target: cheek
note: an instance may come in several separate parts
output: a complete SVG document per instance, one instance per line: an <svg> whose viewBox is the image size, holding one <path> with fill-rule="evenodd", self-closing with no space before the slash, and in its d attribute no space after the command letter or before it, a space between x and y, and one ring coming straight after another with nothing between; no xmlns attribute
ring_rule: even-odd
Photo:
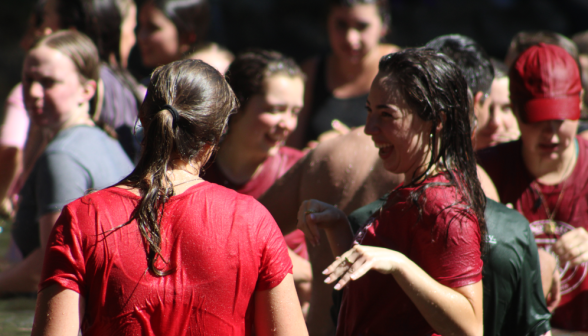
<svg viewBox="0 0 588 336"><path fill-rule="evenodd" d="M521 123L520 129L521 133L521 138L524 146L530 149L534 147L539 141L539 139L541 131L527 124Z"/></svg>
<svg viewBox="0 0 588 336"><path fill-rule="evenodd" d="M274 113L270 113L266 112L267 113L261 113L256 120L256 124L258 129L270 129L275 127L279 124L281 119L279 115Z"/></svg>

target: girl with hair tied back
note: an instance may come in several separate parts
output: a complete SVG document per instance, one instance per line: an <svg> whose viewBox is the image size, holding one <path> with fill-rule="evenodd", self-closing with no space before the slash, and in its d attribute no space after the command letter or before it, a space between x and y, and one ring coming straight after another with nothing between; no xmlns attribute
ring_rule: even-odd
<svg viewBox="0 0 588 336"><path fill-rule="evenodd" d="M214 163L206 168L206 174L202 177L207 181L219 184L247 195L258 198L295 164L304 155L299 150L285 146L284 143L296 126L296 118L303 104L304 84L302 71L294 60L275 51L259 50L249 50L238 55L228 69L227 80L240 103L239 111L229 119L228 130L223 139ZM285 236L294 267L294 275L302 305L306 306L310 292L310 284L311 272L304 235L299 229Z"/></svg>
<svg viewBox="0 0 588 336"><path fill-rule="evenodd" d="M23 93L25 106L32 122L55 135L36 160L19 194L18 209L12 229L12 236L24 259L0 274L0 289L1 293L14 292L32 292L36 290L43 264L43 258L51 230L63 207L72 200L82 196L90 189L101 189L113 184L132 171L133 166L118 142L109 136L95 124L91 117L96 105L95 93L99 75L99 61L96 47L88 37L81 33L73 31L62 31L42 38L34 44L25 57L23 69Z"/></svg>
<svg viewBox="0 0 588 336"><path fill-rule="evenodd" d="M457 65L446 56L429 49L409 49L382 57L366 103L368 114L364 133L371 136L387 171L404 175L404 182L390 193L385 204L368 219L354 237L346 216L340 209L316 200L303 201L298 214L298 227L304 231L308 241L316 245L319 240L319 228L324 229L336 260L322 273L327 275L326 283L336 283L335 290L345 287L336 335L483 335L481 238L486 234L484 215L485 199L477 175L471 139L470 112L471 106L466 82Z"/></svg>
<svg viewBox="0 0 588 336"><path fill-rule="evenodd" d="M221 74L205 62L183 59L154 70L139 116L145 131L141 158L135 170L116 186L80 198L66 207L52 233L39 292L33 335L77 335L80 325L84 335L164 335L250 335L254 326L257 335L307 335L290 272L292 267L280 230L267 210L252 198L203 180L199 177L201 169L215 150L230 115L238 106L235 96Z"/></svg>

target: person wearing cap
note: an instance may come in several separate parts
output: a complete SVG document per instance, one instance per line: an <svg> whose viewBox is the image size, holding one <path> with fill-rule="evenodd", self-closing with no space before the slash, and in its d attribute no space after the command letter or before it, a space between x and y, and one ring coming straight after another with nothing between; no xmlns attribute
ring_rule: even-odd
<svg viewBox="0 0 588 336"><path fill-rule="evenodd" d="M538 247L554 255L556 262L549 265L548 260L541 259L542 270L550 268L551 272L561 277L561 288L553 288L546 294L548 305L561 294L561 300L551 319L552 326L559 329L588 331L588 235L586 231L588 212L588 141L576 135L580 115L581 97L583 93L578 65L564 49L558 46L539 43L523 52L512 65L509 74L511 99L521 132L521 139L483 150L478 153L478 162L488 173L496 185L501 201L511 205L528 219Z"/></svg>

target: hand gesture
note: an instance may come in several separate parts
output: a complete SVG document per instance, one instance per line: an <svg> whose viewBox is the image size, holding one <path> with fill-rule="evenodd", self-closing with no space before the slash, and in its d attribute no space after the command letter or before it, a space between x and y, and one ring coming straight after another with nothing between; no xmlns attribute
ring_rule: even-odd
<svg viewBox="0 0 588 336"><path fill-rule="evenodd" d="M347 223L347 217L341 210L329 204L315 200L306 200L301 205L297 216L298 220L297 227L304 232L305 236L310 243L314 246L318 245L320 240L319 228L325 229L327 230L343 223Z"/></svg>
<svg viewBox="0 0 588 336"><path fill-rule="evenodd" d="M356 244L353 248L346 252L335 260L328 268L323 271L323 274L328 275L324 282L329 284L341 278L334 288L338 290L344 287L349 281L358 279L372 269L384 274L390 274L397 270L398 266L405 256L397 251L379 247L367 246Z"/></svg>
<svg viewBox="0 0 588 336"><path fill-rule="evenodd" d="M588 232L583 227L579 227L562 235L560 239L553 245L553 250L559 257L561 263L569 262L575 266L587 261L588 261Z"/></svg>

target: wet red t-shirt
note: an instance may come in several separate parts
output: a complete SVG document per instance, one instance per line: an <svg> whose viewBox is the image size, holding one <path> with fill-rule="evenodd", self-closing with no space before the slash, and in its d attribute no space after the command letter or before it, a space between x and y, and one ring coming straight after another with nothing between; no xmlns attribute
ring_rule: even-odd
<svg viewBox="0 0 588 336"><path fill-rule="evenodd" d="M202 177L207 181L218 184L237 191L237 192L251 196L257 199L274 184L274 182L287 172L298 160L304 156L302 152L293 148L282 146L276 155L268 157L263 164L259 173L246 183L241 185L235 184L226 177L216 163L216 162L205 169L205 173ZM308 255L305 238L303 232L297 229L284 237L289 248L303 258L308 260Z"/></svg>
<svg viewBox="0 0 588 336"><path fill-rule="evenodd" d="M577 137L578 148L576 165L570 177L560 184L550 186L539 183L528 171L522 159L522 144L520 140L484 149L478 153L479 163L487 172L495 184L502 203L512 203L514 208L523 214L531 224L531 229L534 234L538 247L551 251L552 246L562 234L579 227L588 228L588 142L581 137ZM552 327L570 330L577 330L588 331L588 262L575 267L566 264L559 264L559 270L561 274L561 290L562 296L559 307L554 312L551 321ZM549 224L547 212L541 198L542 194L551 213L555 207L561 195L554 219L556 223L554 232Z"/></svg>
<svg viewBox="0 0 588 336"><path fill-rule="evenodd" d="M65 207L52 232L45 259L40 291L53 284L78 292L85 299L86 305L82 326L83 335L250 335L253 319L253 295L256 290L266 290L277 286L292 269L284 240L277 225L267 210L253 198L214 184L203 182L172 198L165 204L165 213L161 225L162 238L161 253L167 265L160 261L158 267L173 271L170 275L158 277L149 272L144 241L135 222L118 229L110 230L126 222L141 198L128 191L113 187L80 198Z"/></svg>
<svg viewBox="0 0 588 336"><path fill-rule="evenodd" d="M408 202L408 196L415 188L397 189L391 193L384 208L361 228L356 236L356 241L363 245L377 246L395 250L405 255L441 284L454 288L474 284L482 279L482 265L480 246L481 238L477 219L471 211L466 211L462 203L451 205L459 199L454 187L433 186L425 191L426 201L423 206L422 220L418 222L418 209ZM385 275L372 270L359 279L349 283L344 290L342 305L338 321L337 335L430 335L435 332L391 275ZM448 182L444 175L428 178L425 182Z"/></svg>

